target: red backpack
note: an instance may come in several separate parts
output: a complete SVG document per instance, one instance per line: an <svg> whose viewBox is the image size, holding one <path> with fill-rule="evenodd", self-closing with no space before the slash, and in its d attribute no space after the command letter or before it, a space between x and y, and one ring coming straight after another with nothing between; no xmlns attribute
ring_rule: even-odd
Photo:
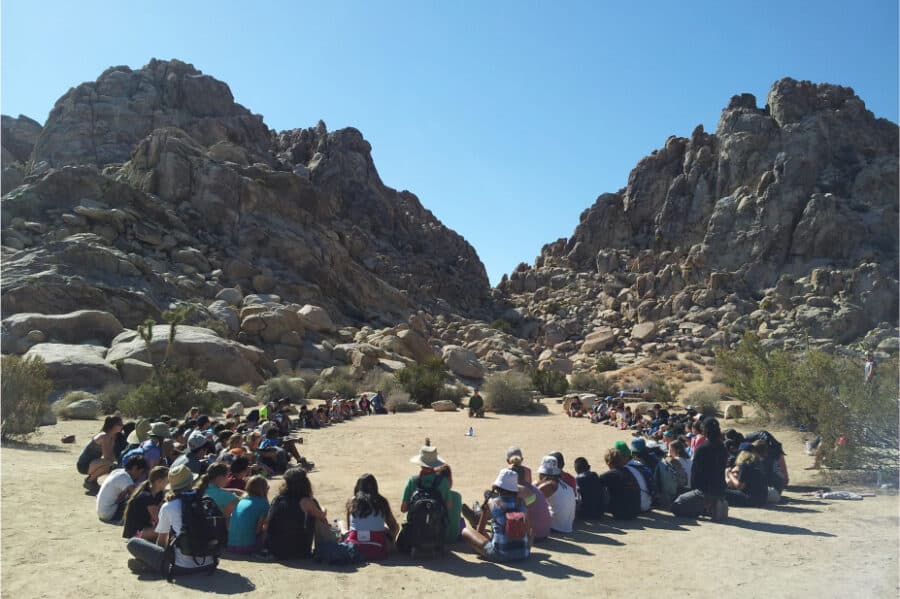
<svg viewBox="0 0 900 599"><path fill-rule="evenodd" d="M519 511L520 507L518 505L515 510L509 511L505 513L505 528L504 533L507 539L513 540L524 539L527 535L527 530L526 517L524 511Z"/></svg>

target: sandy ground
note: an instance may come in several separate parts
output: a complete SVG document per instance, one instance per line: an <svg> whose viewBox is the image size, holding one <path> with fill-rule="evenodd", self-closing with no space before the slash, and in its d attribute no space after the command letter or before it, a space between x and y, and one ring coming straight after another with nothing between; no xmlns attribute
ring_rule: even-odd
<svg viewBox="0 0 900 599"><path fill-rule="evenodd" d="M657 595L688 597L898 597L898 497L881 494L860 502L818 501L789 491L789 503L770 509L733 509L727 524L677 519L670 514L654 513L631 522L581 523L573 534L538 545L528 563L507 566L483 562L462 545L444 558L417 564L400 557L351 569L326 568L310 562L283 564L225 559L215 576L184 577L176 582L180 597L241 594L274 597L462 596L501 593L503 597L614 596ZM25 446L2 448L2 596L7 597L159 597L174 590L165 581L132 575L125 566L127 556L119 527L101 523L95 516L93 498L84 496L74 464L77 454L99 423L79 421L44 428ZM341 514L358 474L374 472L396 512L404 481L415 469L408 460L428 436L454 468L455 487L470 504L492 482L510 444L522 446L526 464L535 470L543 452L562 450L569 466L581 454L602 472L602 452L625 435L606 426L565 418L554 403L552 415L527 417L493 416L472 422L462 413L431 412L362 418L320 431L304 432L307 452L318 468L312 475L315 495L332 514ZM816 484L798 434L775 429L786 448L793 485ZM61 436L76 434L76 445L61 445ZM475 437L463 434L474 423Z"/></svg>

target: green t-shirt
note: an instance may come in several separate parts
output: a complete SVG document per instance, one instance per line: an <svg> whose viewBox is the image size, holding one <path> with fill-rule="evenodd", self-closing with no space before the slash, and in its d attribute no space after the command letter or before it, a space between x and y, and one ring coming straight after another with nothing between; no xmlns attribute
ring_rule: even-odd
<svg viewBox="0 0 900 599"><path fill-rule="evenodd" d="M410 502L411 498L417 487L417 482L418 476L411 476L408 480L403 492L402 499L402 503L407 504ZM447 477L441 476L438 484L437 489L443 499L446 503L450 493L450 484ZM422 484L427 488L431 486L434 480L437 475L433 473L422 474ZM457 514L457 522L459 515Z"/></svg>
<svg viewBox="0 0 900 599"><path fill-rule="evenodd" d="M460 527L462 500L460 493L451 490L449 493L450 506L448 510L448 525L446 539L447 544L456 542L459 537L461 529Z"/></svg>
<svg viewBox="0 0 900 599"><path fill-rule="evenodd" d="M468 407L471 409L481 409L485 403L481 395L476 396L474 395L469 398Z"/></svg>

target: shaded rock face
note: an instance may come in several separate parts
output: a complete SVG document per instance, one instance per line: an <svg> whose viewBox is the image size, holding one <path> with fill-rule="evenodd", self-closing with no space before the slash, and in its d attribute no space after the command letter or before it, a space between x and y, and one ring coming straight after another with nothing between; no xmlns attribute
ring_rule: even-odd
<svg viewBox="0 0 900 599"><path fill-rule="evenodd" d="M16 118L4 115L0 119L3 123L0 127L0 143L2 143L2 158L0 162L2 166L2 176L0 182L3 194L23 183L27 169L26 165L42 129L41 125L32 119L22 115Z"/></svg>
<svg viewBox="0 0 900 599"><path fill-rule="evenodd" d="M582 215L572 236L545 245L533 266L521 265L500 286L502 309L512 305L536 316L552 304L563 309L542 317L544 328L570 326L564 337L577 343L586 329L610 325L632 333L608 346L613 351L636 350L657 335L676 345L661 349L708 350L713 344L732 343L745 331L758 331L775 345L808 335L824 342L851 343L882 322L897 324L898 268L898 129L896 124L874 117L850 88L785 79L775 82L762 109L752 94L735 95L722 113L714 135L698 126L689 138L674 137L635 166L624 189L602 195ZM681 321L706 323L704 327L678 327ZM644 338L651 322L659 325L656 335ZM586 346L586 354L595 349L593 338Z"/></svg>
<svg viewBox="0 0 900 599"><path fill-rule="evenodd" d="M370 145L355 128L329 132L324 124L275 134L260 119L235 102L228 86L180 61L152 61L143 68L111 67L95 81L75 87L58 101L43 128L28 120L4 118L11 146L3 156L29 166L2 201L3 270L2 297L4 315L22 311L55 313L87 308L109 311L128 328L158 314L174 301L208 301L224 288L240 288L243 294L277 295L282 302L322 306L337 323L377 323L383 326L404 321L419 308L475 315L486 313L491 298L486 273L472 246L427 211L413 194L384 186L372 161Z"/></svg>

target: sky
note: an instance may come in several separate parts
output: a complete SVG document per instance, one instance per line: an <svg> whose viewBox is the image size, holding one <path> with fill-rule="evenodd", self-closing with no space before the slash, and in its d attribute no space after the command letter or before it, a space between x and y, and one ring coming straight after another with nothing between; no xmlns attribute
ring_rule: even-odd
<svg viewBox="0 0 900 599"><path fill-rule="evenodd" d="M712 132L731 95L750 91L761 107L773 82L785 76L852 86L876 116L898 121L898 1L768 0L739 4L719 1L649 2L500 0L416 1L158 1L150 2L3 0L0 6L0 111L15 116L22 113L44 123L55 101L71 87L95 79L110 65L144 66L151 58L178 58L229 84L235 98L276 130L312 126L322 118L330 129L357 127L371 144L376 167L387 186L411 190L443 223L460 233L477 249L493 285L520 262L532 263L544 244L572 234L581 214L600 194L621 189L638 160L663 144L670 135L688 136L698 123Z"/></svg>

